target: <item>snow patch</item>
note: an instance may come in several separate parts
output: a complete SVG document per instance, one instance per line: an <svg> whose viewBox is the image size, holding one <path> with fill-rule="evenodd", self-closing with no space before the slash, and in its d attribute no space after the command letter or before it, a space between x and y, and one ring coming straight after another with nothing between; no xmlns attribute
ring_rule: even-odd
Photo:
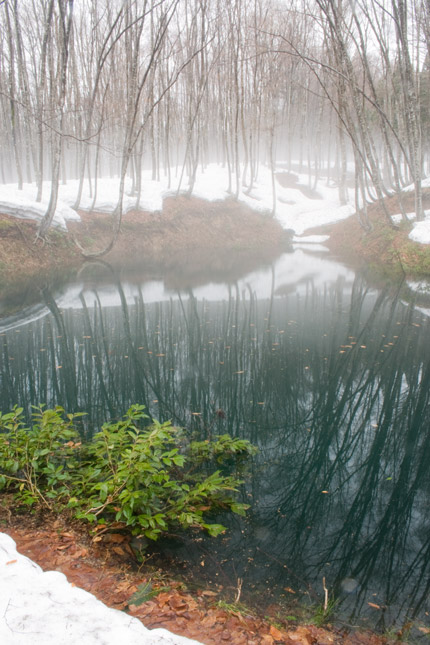
<svg viewBox="0 0 430 645"><path fill-rule="evenodd" d="M34 562L17 552L15 542L6 534L0 532L0 642L9 645L75 645L79 643L87 645L176 645L198 645L197 641L175 635L164 629L149 630L137 619L117 610L108 608L91 594L70 584L64 574L55 571L45 572Z"/></svg>
<svg viewBox="0 0 430 645"><path fill-rule="evenodd" d="M409 233L409 237L412 241L417 242L421 244L430 244L430 211L425 211L425 215L426 219L424 221L416 222L413 227L412 231Z"/></svg>
<svg viewBox="0 0 430 645"><path fill-rule="evenodd" d="M423 281L416 281L408 280L407 283L408 287L415 292L421 294L430 295L430 282L422 280Z"/></svg>
<svg viewBox="0 0 430 645"><path fill-rule="evenodd" d="M329 239L329 235L312 235L308 236L295 236L292 240L293 244L297 243L304 244L321 244L328 240Z"/></svg>
<svg viewBox="0 0 430 645"><path fill-rule="evenodd" d="M44 199L40 202L36 202L35 186L31 184L24 184L23 189L19 191L15 185L6 184L0 187L0 212L21 219L29 219L39 221L42 219L48 207L48 200ZM67 228L66 222L71 220L80 221L79 215L71 208L66 204L59 201L53 220L53 225L65 229Z"/></svg>
<svg viewBox="0 0 430 645"><path fill-rule="evenodd" d="M403 218L402 214L396 214L391 216L391 219L394 224L399 225L403 222ZM416 219L416 215L414 211L413 213L406 213L406 218L410 221Z"/></svg>

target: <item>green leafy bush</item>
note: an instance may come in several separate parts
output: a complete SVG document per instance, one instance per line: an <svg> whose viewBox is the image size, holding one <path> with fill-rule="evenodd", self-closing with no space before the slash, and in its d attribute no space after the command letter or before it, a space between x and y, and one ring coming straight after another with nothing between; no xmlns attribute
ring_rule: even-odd
<svg viewBox="0 0 430 645"><path fill-rule="evenodd" d="M73 508L77 517L93 522L120 522L135 534L154 540L174 528L202 528L214 536L224 531L225 527L207 520L211 511L222 508L243 515L248 506L237 502L236 495L241 481L234 476L221 474L214 465L228 459L240 460L256 452L250 443L223 435L212 441L188 443L183 430L168 423L153 422L149 427L143 424L148 418L142 405L133 405L121 421L104 425L91 441L82 443L73 423L78 415L65 415L61 407L49 410L39 408L34 412L32 428L25 427L22 408L15 407L12 412L0 416L0 487L13 493L17 502L28 505L40 503L55 509Z"/></svg>

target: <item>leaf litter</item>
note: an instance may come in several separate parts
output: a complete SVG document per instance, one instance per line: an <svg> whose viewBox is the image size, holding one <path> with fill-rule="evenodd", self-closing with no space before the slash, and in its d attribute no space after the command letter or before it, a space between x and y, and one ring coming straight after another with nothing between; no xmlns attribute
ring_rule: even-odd
<svg viewBox="0 0 430 645"><path fill-rule="evenodd" d="M200 589L192 593L185 589L183 582L168 579L168 573L159 571L157 576L151 567L137 563L130 545L130 536L118 532L121 527L116 525L110 533L108 527L101 527L96 538L90 535L88 527L62 517L43 514L43 517L12 515L4 505L0 509L0 519L3 525L1 529L15 540L19 551L33 560L45 570L57 570L66 575L70 583L88 591L110 607L125 611L141 620L147 628L163 627L177 634L198 640L205 645L218 645L224 643L235 645L272 645L283 644L306 645L329 645L342 643L348 645L381 645L390 643L390 639L368 632L348 632L329 626L301 625L277 618L271 623L270 619L251 614L241 607L236 610L233 604L230 611L217 605L222 598L221 592L208 589Z"/></svg>

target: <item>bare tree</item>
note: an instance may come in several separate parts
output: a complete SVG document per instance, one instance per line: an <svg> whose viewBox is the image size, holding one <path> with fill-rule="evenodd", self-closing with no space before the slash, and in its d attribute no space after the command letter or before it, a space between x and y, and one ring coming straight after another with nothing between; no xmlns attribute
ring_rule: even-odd
<svg viewBox="0 0 430 645"><path fill-rule="evenodd" d="M56 130L52 133L53 137L52 164L51 173L51 189L50 198L47 210L39 225L37 233L37 239L45 239L48 230L53 220L57 204L62 146L63 144L63 131L64 109L67 87L67 73L69 57L69 51L73 20L73 0L57 0L58 16L57 14L59 36L58 41L57 76L59 84L54 96L56 116Z"/></svg>

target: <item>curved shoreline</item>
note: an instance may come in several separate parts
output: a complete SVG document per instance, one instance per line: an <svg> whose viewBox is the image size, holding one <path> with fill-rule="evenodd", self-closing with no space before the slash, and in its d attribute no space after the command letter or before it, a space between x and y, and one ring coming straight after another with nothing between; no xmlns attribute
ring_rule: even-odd
<svg viewBox="0 0 430 645"><path fill-rule="evenodd" d="M166 267L173 271L185 258L187 266L197 274L207 265L207 273L234 269L239 259L244 260L251 270L261 262L271 262L285 249L288 237L282 227L274 218L257 212L237 201L209 202L196 198L177 197L165 199L162 211L157 213L131 211L124 216L120 234L112 251L99 259L118 269L155 271ZM74 242L74 236L85 251L95 251L104 248L111 239L112 215L100 213L81 213L81 222L68 222L68 232L52 229L46 244L34 243L37 224L34 220L19 220L0 213L0 297L34 287L40 287L54 279L58 281L66 280L88 262Z"/></svg>

